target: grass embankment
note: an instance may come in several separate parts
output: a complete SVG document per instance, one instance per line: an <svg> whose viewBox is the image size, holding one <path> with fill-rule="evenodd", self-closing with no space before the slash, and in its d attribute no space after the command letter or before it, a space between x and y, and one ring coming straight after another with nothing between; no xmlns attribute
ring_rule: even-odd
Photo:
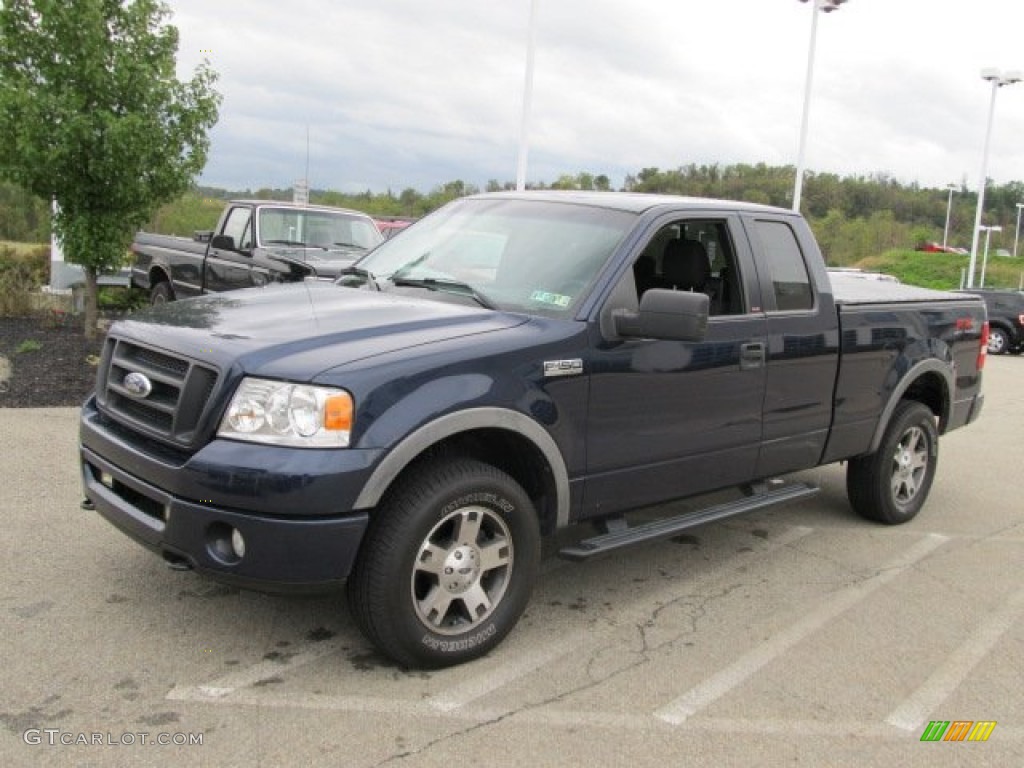
<svg viewBox="0 0 1024 768"><path fill-rule="evenodd" d="M959 288L961 284L961 276L965 274L969 264L969 256L949 253L928 253L909 250L891 250L877 256L866 257L853 265L861 269L893 275L903 282L912 285L945 290ZM990 254L985 271L984 288L995 288L1018 289L1024 272L1024 258L994 256ZM982 257L979 253L975 269L974 285L980 287Z"/></svg>
<svg viewBox="0 0 1024 768"><path fill-rule="evenodd" d="M49 243L32 243L0 240L0 250L9 249L19 255L25 254L37 249L49 247Z"/></svg>

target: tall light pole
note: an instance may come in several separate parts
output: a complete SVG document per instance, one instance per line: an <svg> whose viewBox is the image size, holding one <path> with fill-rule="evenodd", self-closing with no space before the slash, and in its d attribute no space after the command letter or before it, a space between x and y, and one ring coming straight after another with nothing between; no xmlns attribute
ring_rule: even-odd
<svg viewBox="0 0 1024 768"><path fill-rule="evenodd" d="M1021 211L1024 207L1024 203L1019 202L1016 204L1017 210L1017 219L1015 231L1013 254L1015 258L1017 257L1018 245L1021 221Z"/></svg>
<svg viewBox="0 0 1024 768"><path fill-rule="evenodd" d="M805 159L806 138L808 130L810 98L812 89L816 41L817 22L819 10L826 13L838 10L840 6L849 0L812 0L812 18L805 85L803 108L799 141L797 163L793 199L793 210L799 212L801 201ZM809 0L800 0L801 3Z"/></svg>
<svg viewBox="0 0 1024 768"><path fill-rule="evenodd" d="M949 229L950 225L952 196L957 187L953 184L947 184L948 196L947 209L945 221L944 234L942 246L944 250L947 248Z"/></svg>
<svg viewBox="0 0 1024 768"><path fill-rule="evenodd" d="M524 86L519 147L517 166L516 188L519 192L525 189L528 157L528 137L529 121L533 89L537 6L538 0L531 0L528 27L527 55Z"/></svg>
<svg viewBox="0 0 1024 768"><path fill-rule="evenodd" d="M1008 72L1004 73L997 69L988 68L981 71L981 78L991 83L991 95L979 180L978 198L973 233L966 288L972 288L977 257L977 253L986 187L988 158L997 91L1000 87L1020 82L1024 77L1020 72Z"/></svg>
<svg viewBox="0 0 1024 768"><path fill-rule="evenodd" d="M989 250L989 246L991 231L1000 232L1003 227L996 225L992 226L980 226L978 231L984 230L986 234L985 241L983 261L980 278L979 288L983 288L984 284Z"/></svg>

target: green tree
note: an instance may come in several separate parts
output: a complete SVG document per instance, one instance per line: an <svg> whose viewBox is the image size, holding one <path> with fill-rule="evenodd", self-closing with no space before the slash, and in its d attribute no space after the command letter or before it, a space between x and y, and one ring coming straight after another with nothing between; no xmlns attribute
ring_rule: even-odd
<svg viewBox="0 0 1024 768"><path fill-rule="evenodd" d="M166 22L170 10L158 0L4 0L0 10L0 137L0 174L45 200L55 199L59 206L52 223L69 261L82 265L86 278L86 336L96 336L97 276L120 267L134 231L149 219L159 205L184 193L205 164L209 145L207 134L217 119L220 96L213 88L217 76L204 60L188 82L180 82L175 75L178 30Z"/></svg>

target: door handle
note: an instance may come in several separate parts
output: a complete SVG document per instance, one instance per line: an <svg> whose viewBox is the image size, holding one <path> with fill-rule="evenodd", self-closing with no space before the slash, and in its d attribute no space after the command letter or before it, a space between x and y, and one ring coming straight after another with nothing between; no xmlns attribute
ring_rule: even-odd
<svg viewBox="0 0 1024 768"><path fill-rule="evenodd" d="M741 370L748 370L760 368L764 365L765 359L765 345L761 342L746 343L741 345L740 356L740 366Z"/></svg>

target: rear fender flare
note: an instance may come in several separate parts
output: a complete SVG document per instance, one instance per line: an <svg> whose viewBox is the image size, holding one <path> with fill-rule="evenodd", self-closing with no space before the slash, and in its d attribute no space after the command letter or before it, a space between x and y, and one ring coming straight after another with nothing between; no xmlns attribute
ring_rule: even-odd
<svg viewBox="0 0 1024 768"><path fill-rule="evenodd" d="M935 359L927 359L914 364L902 377L892 392L884 408L877 424L867 453L873 453L878 450L882 438L896 408L908 391L923 375L933 373L938 374L944 383L941 408L939 415L940 433L944 431L942 427L948 420L951 403L951 394L955 389L954 373L949 363Z"/></svg>

